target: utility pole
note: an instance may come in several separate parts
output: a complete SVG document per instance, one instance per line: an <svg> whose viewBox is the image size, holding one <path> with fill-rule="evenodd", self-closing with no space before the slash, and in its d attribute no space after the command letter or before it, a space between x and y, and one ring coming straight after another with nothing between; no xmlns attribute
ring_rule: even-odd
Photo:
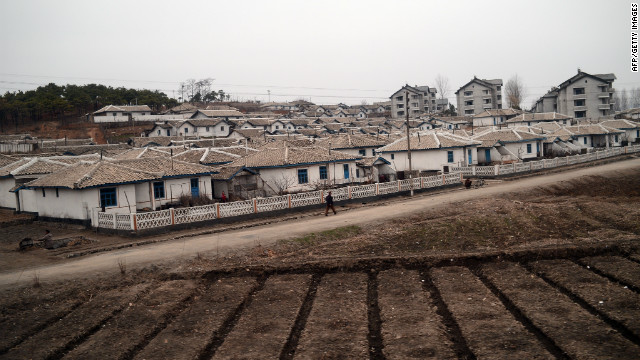
<svg viewBox="0 0 640 360"><path fill-rule="evenodd" d="M268 101L270 104L270 90L267 90L268 94Z"/></svg>
<svg viewBox="0 0 640 360"><path fill-rule="evenodd" d="M413 197L414 195L412 176L412 162L410 144L410 137L409 114L409 95L408 91L405 91L406 103L406 118L407 140L407 153L409 165L410 192L410 196Z"/></svg>

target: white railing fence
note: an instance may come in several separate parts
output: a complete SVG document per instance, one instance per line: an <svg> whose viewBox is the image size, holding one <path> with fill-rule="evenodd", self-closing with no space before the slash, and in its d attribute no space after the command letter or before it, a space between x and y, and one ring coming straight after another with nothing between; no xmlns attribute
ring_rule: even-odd
<svg viewBox="0 0 640 360"><path fill-rule="evenodd" d="M318 205L323 203L328 191L331 191L334 201L371 197L411 190L434 188L450 185L461 184L464 175L487 176L493 176L525 172L565 166L620 155L640 152L640 144L621 148L610 149L588 154L546 159L523 163L489 166L453 167L454 172L447 174L356 186L349 186L336 189L316 191L240 201L184 208L171 209L140 213L131 213L119 214L98 212L93 225L97 227L121 230L141 230L211 220L228 217L281 210L312 205Z"/></svg>

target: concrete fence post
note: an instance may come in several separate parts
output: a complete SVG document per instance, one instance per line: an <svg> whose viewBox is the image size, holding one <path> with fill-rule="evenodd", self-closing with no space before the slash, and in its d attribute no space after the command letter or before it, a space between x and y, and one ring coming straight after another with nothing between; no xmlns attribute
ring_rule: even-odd
<svg viewBox="0 0 640 360"><path fill-rule="evenodd" d="M171 221L171 225L175 225L175 213L173 208L168 209L170 210Z"/></svg>
<svg viewBox="0 0 640 360"><path fill-rule="evenodd" d="M352 186L347 186L348 190L348 199L351 199L352 198L351 187Z"/></svg>
<svg viewBox="0 0 640 360"><path fill-rule="evenodd" d="M476 167L474 166L472 166L472 176L475 176L476 174Z"/></svg>
<svg viewBox="0 0 640 360"><path fill-rule="evenodd" d="M291 194L287 194L288 198L288 207L291 208L292 208Z"/></svg>
<svg viewBox="0 0 640 360"><path fill-rule="evenodd" d="M116 213L111 214L113 215L113 229L117 229L117 218Z"/></svg>
<svg viewBox="0 0 640 360"><path fill-rule="evenodd" d="M257 199L254 198L253 201L254 213L258 213L257 204Z"/></svg>
<svg viewBox="0 0 640 360"><path fill-rule="evenodd" d="M495 176L499 175L499 165L494 165L494 174Z"/></svg>
<svg viewBox="0 0 640 360"><path fill-rule="evenodd" d="M376 183L376 195L379 195L379 183Z"/></svg>
<svg viewBox="0 0 640 360"><path fill-rule="evenodd" d="M445 176L443 173L442 178L442 184L445 185Z"/></svg>
<svg viewBox="0 0 640 360"><path fill-rule="evenodd" d="M220 210L220 204L218 203L216 203L216 217L218 218L222 217L219 215L221 215Z"/></svg>

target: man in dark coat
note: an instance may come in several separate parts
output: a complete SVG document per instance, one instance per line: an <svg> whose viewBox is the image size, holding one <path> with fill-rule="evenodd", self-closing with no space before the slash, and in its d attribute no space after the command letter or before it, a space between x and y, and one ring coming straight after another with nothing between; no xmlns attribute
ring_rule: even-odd
<svg viewBox="0 0 640 360"><path fill-rule="evenodd" d="M326 201L326 205L325 216L328 216L328 212L330 208L332 210L335 215L336 213L336 211L333 204L333 199L331 191L329 191L328 194L325 199Z"/></svg>

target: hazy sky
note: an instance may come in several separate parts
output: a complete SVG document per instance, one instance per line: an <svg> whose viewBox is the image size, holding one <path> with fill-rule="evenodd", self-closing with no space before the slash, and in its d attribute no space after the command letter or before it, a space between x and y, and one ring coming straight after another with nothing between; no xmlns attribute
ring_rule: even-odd
<svg viewBox="0 0 640 360"><path fill-rule="evenodd" d="M177 97L180 82L190 78L214 78L214 89L222 89L234 98L267 100L267 91L271 90L271 101L280 101L306 98L318 104L384 101L404 84L433 86L438 73L448 77L451 89L448 97L453 101L455 91L475 76L488 79L501 78L505 82L516 73L522 79L529 95L524 104L527 108L534 99L575 74L578 67L589 73L615 73L617 89L640 87L640 76L630 71L631 44L630 33L631 1L558 0L514 1L240 1L68 1L0 0L0 92L32 89L45 83L70 84L101 83L105 85L155 89Z"/></svg>

